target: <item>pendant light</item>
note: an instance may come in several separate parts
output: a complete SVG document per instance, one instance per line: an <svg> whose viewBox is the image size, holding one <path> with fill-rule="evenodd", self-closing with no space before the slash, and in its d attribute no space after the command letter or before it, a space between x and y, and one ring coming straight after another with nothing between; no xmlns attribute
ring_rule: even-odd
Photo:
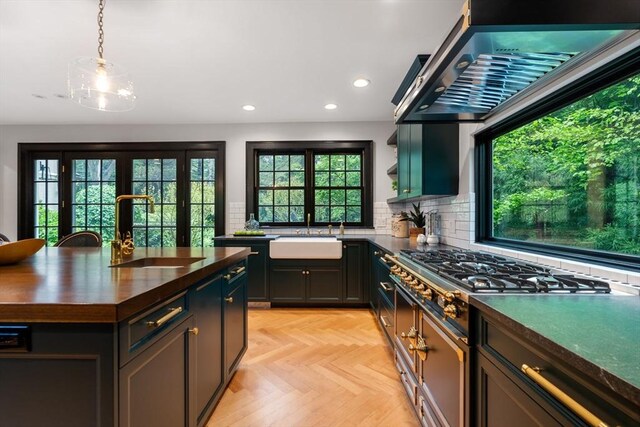
<svg viewBox="0 0 640 427"><path fill-rule="evenodd" d="M68 71L68 88L69 98L82 106L102 111L119 112L133 110L135 102L134 87L128 72L121 66L105 60L103 56L103 43L104 39L103 20L103 13L105 0L99 0L98 25L98 57L78 57L69 64Z"/></svg>

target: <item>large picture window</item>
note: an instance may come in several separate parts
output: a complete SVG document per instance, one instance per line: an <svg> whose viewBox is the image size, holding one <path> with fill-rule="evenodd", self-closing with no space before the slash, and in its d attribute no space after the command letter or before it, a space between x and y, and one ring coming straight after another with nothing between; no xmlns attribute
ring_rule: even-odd
<svg viewBox="0 0 640 427"><path fill-rule="evenodd" d="M257 213L257 219L262 225L279 226L297 226L305 224L309 217L312 225L344 224L354 226L372 226L372 210L371 141L329 141L327 142L247 142L247 182L254 184L248 186L247 201L247 213Z"/></svg>
<svg viewBox="0 0 640 427"><path fill-rule="evenodd" d="M224 234L224 142L185 143L165 142L160 143L96 144L20 144L20 187L28 191L19 191L19 238L42 237L50 247L63 236L82 230L91 230L103 235L103 246L108 246L114 235L116 195L124 194L146 194L154 197L155 213L150 213L145 200L122 201L120 208L120 232L131 232L136 247L213 246L213 236Z"/></svg>
<svg viewBox="0 0 640 427"><path fill-rule="evenodd" d="M484 199L479 204L484 207L480 221L485 234L484 239L533 248L551 248L579 255L583 258L620 260L626 263L640 265L640 74L635 74L574 101L541 117L506 132L491 134L481 144L480 170L486 172L484 186L480 175L480 191Z"/></svg>

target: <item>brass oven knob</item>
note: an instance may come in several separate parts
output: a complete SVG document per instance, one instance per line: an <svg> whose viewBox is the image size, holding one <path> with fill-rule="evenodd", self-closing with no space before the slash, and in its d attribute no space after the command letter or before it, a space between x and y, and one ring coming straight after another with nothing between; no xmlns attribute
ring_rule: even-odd
<svg viewBox="0 0 640 427"><path fill-rule="evenodd" d="M424 298L431 300L433 295L433 293L431 289L426 289L422 291L421 294Z"/></svg>
<svg viewBox="0 0 640 427"><path fill-rule="evenodd" d="M411 285L411 282L415 279L410 275L407 276L403 278L404 282L408 284L409 285Z"/></svg>
<svg viewBox="0 0 640 427"><path fill-rule="evenodd" d="M420 283L416 283L414 287L416 290L420 291L424 289L425 288L424 284Z"/></svg>
<svg viewBox="0 0 640 427"><path fill-rule="evenodd" d="M448 302L450 303L454 301L455 299L455 294L452 292L446 292L444 296L444 299Z"/></svg>
<svg viewBox="0 0 640 427"><path fill-rule="evenodd" d="M407 278L409 276L408 273L407 273L403 271L400 273L400 277L403 279Z"/></svg>
<svg viewBox="0 0 640 427"><path fill-rule="evenodd" d="M456 306L452 304L450 304L444 307L445 320L447 316L448 317L455 319L458 315L458 310Z"/></svg>

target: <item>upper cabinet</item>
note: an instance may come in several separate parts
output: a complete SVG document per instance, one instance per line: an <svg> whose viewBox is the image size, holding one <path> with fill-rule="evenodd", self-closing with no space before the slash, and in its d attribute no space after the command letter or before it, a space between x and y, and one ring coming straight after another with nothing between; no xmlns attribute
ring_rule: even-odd
<svg viewBox="0 0 640 427"><path fill-rule="evenodd" d="M390 203L401 202L416 198L424 198L424 196L439 196L456 195L458 191L458 179L459 133L457 124L412 124L410 125L399 125L397 132L397 157L398 196L387 201Z"/></svg>

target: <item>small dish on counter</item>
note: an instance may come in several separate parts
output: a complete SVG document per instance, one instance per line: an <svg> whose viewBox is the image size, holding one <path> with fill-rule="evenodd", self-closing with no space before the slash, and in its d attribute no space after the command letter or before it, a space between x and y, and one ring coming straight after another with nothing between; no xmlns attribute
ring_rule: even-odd
<svg viewBox="0 0 640 427"><path fill-rule="evenodd" d="M237 236L249 237L256 236L265 236L265 235L264 231L252 230L239 230L241 231L237 231L232 235Z"/></svg>
<svg viewBox="0 0 640 427"><path fill-rule="evenodd" d="M30 239L26 239L13 242L5 242L0 245L0 265L8 265L17 263L33 255L43 247L45 243L45 239L34 238Z"/></svg>

